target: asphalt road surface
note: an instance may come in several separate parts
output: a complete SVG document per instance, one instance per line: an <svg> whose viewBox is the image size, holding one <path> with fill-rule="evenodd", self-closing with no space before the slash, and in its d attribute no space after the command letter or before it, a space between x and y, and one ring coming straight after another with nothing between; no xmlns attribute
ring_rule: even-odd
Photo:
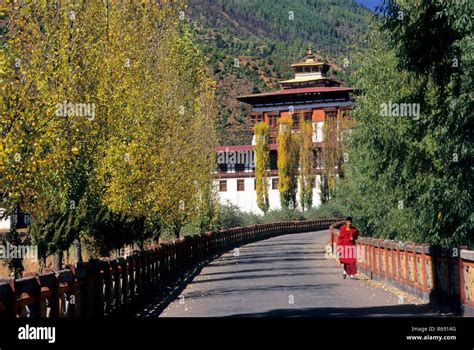
<svg viewBox="0 0 474 350"><path fill-rule="evenodd" d="M436 314L429 306L418 301L413 302L396 291L383 289L365 276L358 275L358 280L342 279L342 266L337 261L325 257L325 247L327 243L328 231L320 231L281 236L246 245L223 255L206 265L185 287L178 296L159 312L148 309L141 310L138 317L220 317L224 316L271 317L286 317L299 316L320 317L373 316L424 316Z"/></svg>

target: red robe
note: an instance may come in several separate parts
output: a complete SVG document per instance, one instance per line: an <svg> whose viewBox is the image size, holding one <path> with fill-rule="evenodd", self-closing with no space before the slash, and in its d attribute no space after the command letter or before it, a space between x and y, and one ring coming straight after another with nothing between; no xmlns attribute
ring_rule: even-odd
<svg viewBox="0 0 474 350"><path fill-rule="evenodd" d="M341 253L339 260L341 264L354 264L356 261L355 247L355 241L359 235L358 230L354 227L348 228L345 224L340 228L339 236L337 241L338 249ZM348 252L352 252L348 254Z"/></svg>

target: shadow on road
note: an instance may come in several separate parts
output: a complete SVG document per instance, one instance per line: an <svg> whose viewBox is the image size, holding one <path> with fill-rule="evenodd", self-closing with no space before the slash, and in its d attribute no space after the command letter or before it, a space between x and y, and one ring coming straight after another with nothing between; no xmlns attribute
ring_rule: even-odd
<svg viewBox="0 0 474 350"><path fill-rule="evenodd" d="M193 284L206 283L217 282L221 281L240 280L253 280L251 279L259 280L267 278L275 278L290 277L307 276L311 277L314 276L314 272L300 273L296 273L285 273L269 274L247 275L241 275L235 276L235 272L233 275L226 277L205 279L193 281ZM334 275L334 272L327 272L325 273L319 272L318 275ZM260 273L263 270L259 270Z"/></svg>
<svg viewBox="0 0 474 350"><path fill-rule="evenodd" d="M226 317L418 317L426 317L427 314L436 315L436 311L428 304L420 305L406 304L408 305L377 306L373 307L353 308L344 308L340 307L328 308L307 308L279 309L258 313L250 313L230 315Z"/></svg>
<svg viewBox="0 0 474 350"><path fill-rule="evenodd" d="M234 259L229 259L226 261L222 260L218 262L213 263L213 267L220 267L228 265L242 265L246 264L253 265L257 263L283 263L287 262L316 261L327 261L327 258L279 258L257 257L243 258L245 259L239 257L238 261Z"/></svg>

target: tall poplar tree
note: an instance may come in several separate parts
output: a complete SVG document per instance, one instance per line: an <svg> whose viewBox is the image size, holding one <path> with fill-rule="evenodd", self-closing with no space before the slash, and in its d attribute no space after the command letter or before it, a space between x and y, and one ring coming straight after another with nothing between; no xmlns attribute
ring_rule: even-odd
<svg viewBox="0 0 474 350"><path fill-rule="evenodd" d="M295 209L297 203L296 200L298 177L299 149L299 135L292 132L293 121L291 116L284 116L279 119L278 123L279 129L277 138L278 150L278 161L277 159L279 181L278 186L280 194L280 201L283 208Z"/></svg>
<svg viewBox="0 0 474 350"><path fill-rule="evenodd" d="M305 121L301 117L300 123L301 127L300 140L300 157L299 161L300 173L299 179L300 189L300 204L303 211L310 209L312 205L313 181L315 181L315 166L313 148L313 143L312 139L313 135L313 127L311 121Z"/></svg>
<svg viewBox="0 0 474 350"><path fill-rule="evenodd" d="M42 262L49 255L67 249L73 240L83 234L95 235L96 242L107 242L103 247L118 248L122 244L145 240L151 232L161 227L175 227L177 231L185 223L211 210L212 175L215 164L215 127L214 83L207 74L203 55L195 44L188 23L179 15L185 2L178 0L160 2L148 0L139 2L94 0L87 3L72 1L11 2L5 5L12 16L2 38L0 70L0 133L1 137L0 158L3 170L0 174L1 205L10 213L17 208L30 213L33 219L29 233L34 243L39 245ZM119 225L128 229L118 232Z"/></svg>
<svg viewBox="0 0 474 350"><path fill-rule="evenodd" d="M255 159L255 177L256 185L257 205L265 214L269 209L268 186L269 151L270 153L269 144L269 128L266 122L260 122L255 125L254 132L256 143L254 147Z"/></svg>

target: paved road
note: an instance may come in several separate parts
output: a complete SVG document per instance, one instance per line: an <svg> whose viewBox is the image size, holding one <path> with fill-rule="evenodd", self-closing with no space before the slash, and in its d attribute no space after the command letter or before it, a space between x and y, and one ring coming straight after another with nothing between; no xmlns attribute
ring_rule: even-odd
<svg viewBox="0 0 474 350"><path fill-rule="evenodd" d="M334 260L326 259L324 251L328 235L328 231L319 231L277 237L244 246L235 251L227 253L205 266L199 274L185 287L180 296L171 302L159 316L166 317L270 316L382 316L426 315L435 313L425 304L414 305L405 296L403 304L399 304L400 300L397 294L380 288L363 276L356 280L342 279L342 267ZM146 311L141 313L141 317L148 317ZM158 316L150 312L149 316Z"/></svg>

